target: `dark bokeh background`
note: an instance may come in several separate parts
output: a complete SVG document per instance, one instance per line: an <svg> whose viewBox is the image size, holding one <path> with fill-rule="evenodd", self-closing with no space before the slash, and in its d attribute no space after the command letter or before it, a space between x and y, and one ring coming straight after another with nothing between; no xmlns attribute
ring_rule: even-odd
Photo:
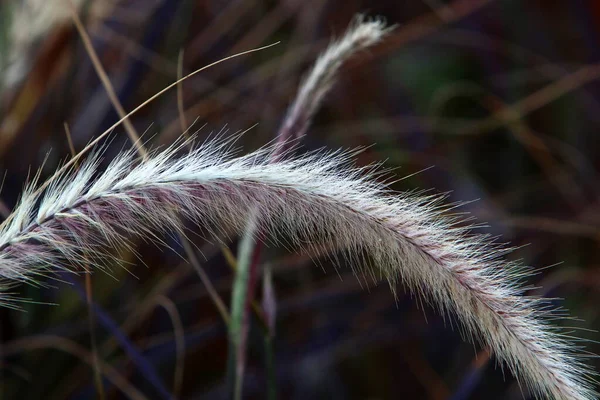
<svg viewBox="0 0 600 400"><path fill-rule="evenodd" d="M279 41L281 45L218 65L181 85L186 118L202 139L217 131L227 135L260 123L240 140L246 152L272 140L301 78L332 36L341 34L357 12L382 16L397 27L384 43L357 57L345 67L303 143L303 149L371 146L358 157L358 165L383 160L401 176L414 175L393 185L396 190L427 189L449 193L449 201L477 200L461 208L490 226L482 229L518 247L509 257L544 269L531 278L532 292L553 297L581 320L563 322L578 329L598 329L599 323L600 153L600 6L597 1L445 0L396 1L268 0L211 1L193 0L101 0L78 3L95 47L125 109L130 110L177 78L179 52L182 48L184 74L236 52ZM272 264L278 305L275 345L279 398L376 399L410 398L439 399L527 399L515 380L481 349L463 341L452 319L445 320L403 293L396 301L385 282L365 289L345 267L336 272L324 258L319 267L305 255L267 248L262 261ZM146 266L126 254L127 270L115 265L111 276L97 272L92 279L97 353L113 374L154 400L173 394L173 371L184 368L181 399L222 399L227 358L227 332L197 275L175 252L140 243L138 249ZM3 215L13 207L30 170L41 168L45 177L70 153L63 123L68 123L76 151L118 119L60 0L1 3L0 173L7 174L1 195ZM60 305L25 304L25 312L1 310L1 394L5 399L96 399L91 360L90 332L83 277L64 277L69 284L53 283L54 289L19 288L24 297ZM170 143L182 133L175 91L170 91L131 119L154 147ZM246 398L266 397L265 357L260 329L251 332ZM229 300L232 274L219 247L198 239L202 263L224 299ZM105 158L110 159L128 140L122 127L115 132ZM126 398L105 380L107 399ZM185 352L178 361L175 337L185 340ZM597 341L597 332L580 330L578 336ZM598 354L600 346L589 342L586 349ZM178 316L184 329L173 329ZM181 252L175 240L169 244Z"/></svg>

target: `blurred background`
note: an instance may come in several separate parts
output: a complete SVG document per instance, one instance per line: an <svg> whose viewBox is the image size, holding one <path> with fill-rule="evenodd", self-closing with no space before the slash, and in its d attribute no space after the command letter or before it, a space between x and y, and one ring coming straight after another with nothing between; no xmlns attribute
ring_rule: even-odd
<svg viewBox="0 0 600 400"><path fill-rule="evenodd" d="M271 142L301 79L333 36L342 34L356 13L383 17L397 28L384 42L354 57L345 67L299 149L369 147L356 159L360 166L381 160L399 176L411 176L392 185L397 190L429 189L447 193L451 202L477 200L464 205L461 210L490 226L480 229L518 247L507 257L541 269L530 279L531 293L552 297L580 320L561 322L585 339L598 340L599 317L600 165L600 3L593 1L454 0L377 1L343 0L236 0L73 0L124 109L131 110L180 76L234 53L280 41L276 47L224 62L193 77L167 93L135 115L131 121L154 148L172 143L190 124L201 140L217 133L228 136L259 123L239 140L245 153ZM227 332L223 322L193 267L180 257L181 243L169 238L173 251L140 242L136 249L144 263L125 253L126 267L115 265L109 274L95 273L87 283L85 277L63 276L48 289L18 287L19 295L47 304L23 304L24 312L0 308L0 387L2 399L166 399L221 399L226 394ZM261 259L272 271L277 304L277 320L273 346L277 391L281 399L530 399L528 392L482 348L464 341L452 318L444 319L400 289L396 300L385 282L365 288L346 267L335 270L324 257L317 266L308 255L267 248ZM66 123L76 152L119 119L73 25L66 0L0 1L0 172L5 178L0 200L1 219L11 211L29 174L41 167L44 178L72 153L65 131ZM267 397L267 357L259 324L254 321L248 346L245 398L258 399ZM223 250L213 242L195 238L198 260L228 305L233 277ZM130 141L120 126L107 143L106 162ZM99 360L105 394L100 397L94 377L94 356ZM600 344L586 342L586 350L599 354ZM234 238L228 245L235 254L237 242Z"/></svg>

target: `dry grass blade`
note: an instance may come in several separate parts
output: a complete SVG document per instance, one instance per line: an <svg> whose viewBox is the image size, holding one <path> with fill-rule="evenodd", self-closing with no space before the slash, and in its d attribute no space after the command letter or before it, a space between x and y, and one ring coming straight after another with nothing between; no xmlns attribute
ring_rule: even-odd
<svg viewBox="0 0 600 400"><path fill-rule="evenodd" d="M180 83L177 87L177 104L182 133L186 135L189 128L185 115L184 107L183 92L182 84ZM183 75L183 64L184 52L182 48L179 53L178 59L177 70L177 80L180 81Z"/></svg>
<svg viewBox="0 0 600 400"><path fill-rule="evenodd" d="M101 80L104 87L113 105L116 109L123 120L123 124L126 130L128 135L142 157L147 157L147 152L137 133L120 102L112 84L104 70L97 54L78 14L72 3L69 2L70 5L72 18L84 44L87 52L91 59L98 76Z"/></svg>
<svg viewBox="0 0 600 400"><path fill-rule="evenodd" d="M185 346L184 329L180 314L175 304L168 298L161 295L156 302L161 305L169 315L172 322L176 348L176 354L177 358L174 373L173 394L175 399L180 398L183 383L184 369Z"/></svg>

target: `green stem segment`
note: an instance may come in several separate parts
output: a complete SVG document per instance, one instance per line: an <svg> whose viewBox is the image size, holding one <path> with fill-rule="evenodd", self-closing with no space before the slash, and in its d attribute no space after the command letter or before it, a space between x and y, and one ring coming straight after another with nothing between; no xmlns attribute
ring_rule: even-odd
<svg viewBox="0 0 600 400"><path fill-rule="evenodd" d="M256 226L256 217L252 216L249 221L246 233L241 239L238 250L238 266L233 285L231 308L231 317L229 329L230 345L230 370L234 368L233 372L234 376L233 396L235 400L241 399L246 355L246 345L250 322L250 307L254 294L255 280L257 276L258 260L260 256L260 252L255 250L255 239L253 233L257 231Z"/></svg>

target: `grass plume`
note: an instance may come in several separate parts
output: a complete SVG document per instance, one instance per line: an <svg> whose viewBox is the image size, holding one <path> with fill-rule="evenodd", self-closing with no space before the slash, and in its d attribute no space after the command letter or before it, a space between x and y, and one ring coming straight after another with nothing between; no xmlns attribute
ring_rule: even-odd
<svg viewBox="0 0 600 400"><path fill-rule="evenodd" d="M445 216L440 197L391 192L386 186L377 182L368 170L348 167L352 154L318 152L299 157L283 156L280 161L272 162L275 146L237 157L229 150L231 144L212 141L185 153L182 142L139 162L134 151L122 153L102 172L98 171L99 155L92 156L77 170L67 170L40 195L33 184L26 188L14 213L0 228L0 277L7 282L18 281L35 284L56 270L87 268L90 259L100 268L118 258L113 249L127 246L132 236L161 242L157 232L181 231L180 214L210 230L229 229L243 232L249 215L257 210L261 214L260 228L268 241L285 243L301 249L325 243L345 250L346 259L357 268L368 267L374 279L385 276L394 291L399 279L410 290L425 297L443 313L450 312L458 316L467 335L488 345L501 360L538 395L561 399L595 399L589 380L589 374L573 344L548 323L553 315L544 300L523 296L520 282L529 269L501 260L505 250L459 225L459 219Z"/></svg>
<svg viewBox="0 0 600 400"><path fill-rule="evenodd" d="M386 27L384 21L380 19L365 20L364 16L358 15L354 20L343 36L338 41L333 41L325 51L321 54L301 85L293 103L289 108L286 116L277 136L277 142L281 144L288 143L304 135L310 124L314 115L320 106L324 98L335 82L340 69L345 62L357 53L379 42L393 27Z"/></svg>

